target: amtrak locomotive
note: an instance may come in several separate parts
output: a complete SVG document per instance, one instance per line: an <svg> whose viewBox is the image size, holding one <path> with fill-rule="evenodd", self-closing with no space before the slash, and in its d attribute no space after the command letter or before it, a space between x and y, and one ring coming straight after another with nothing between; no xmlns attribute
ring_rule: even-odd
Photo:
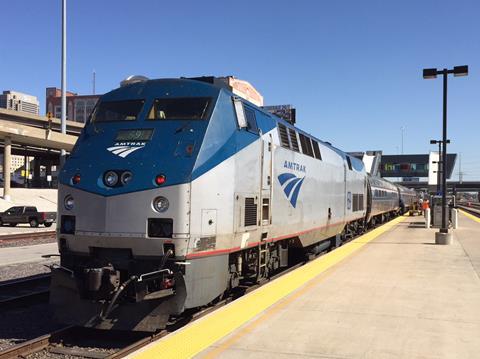
<svg viewBox="0 0 480 359"><path fill-rule="evenodd" d="M59 176L59 213L58 243L61 259L60 265L52 269L51 301L59 317L65 321L103 328L126 328L152 331L163 327L170 317L214 302L239 285L256 282L287 266L297 254L317 253L339 245L348 238L407 209L416 196L413 192L367 174L361 161L312 136L235 94L210 78L145 80L125 85L102 96Z"/></svg>

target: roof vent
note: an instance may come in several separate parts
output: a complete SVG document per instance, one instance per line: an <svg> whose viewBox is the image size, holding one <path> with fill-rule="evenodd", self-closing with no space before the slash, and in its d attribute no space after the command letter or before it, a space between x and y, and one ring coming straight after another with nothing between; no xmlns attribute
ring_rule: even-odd
<svg viewBox="0 0 480 359"><path fill-rule="evenodd" d="M144 82L150 80L146 77L141 75L131 75L127 77L127 78L120 82L120 86L122 87L135 83Z"/></svg>

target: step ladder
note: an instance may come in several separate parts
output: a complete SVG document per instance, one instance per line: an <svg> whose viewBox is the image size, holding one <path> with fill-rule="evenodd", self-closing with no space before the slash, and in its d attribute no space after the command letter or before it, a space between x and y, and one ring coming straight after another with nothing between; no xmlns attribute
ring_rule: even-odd
<svg viewBox="0 0 480 359"><path fill-rule="evenodd" d="M265 277L266 272L267 260L267 242L261 242L259 245L259 254L258 261L259 259L258 268L258 279Z"/></svg>

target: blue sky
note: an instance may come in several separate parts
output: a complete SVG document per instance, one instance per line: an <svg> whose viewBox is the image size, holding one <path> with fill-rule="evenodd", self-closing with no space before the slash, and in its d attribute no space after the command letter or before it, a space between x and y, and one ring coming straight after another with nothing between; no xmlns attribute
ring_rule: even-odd
<svg viewBox="0 0 480 359"><path fill-rule="evenodd" d="M92 70L97 74L97 94L116 88L121 80L131 74L141 74L153 78L210 75L231 75L250 81L264 96L266 104L293 104L297 109L297 126L346 151L382 150L386 154L401 153L401 127L404 127L404 153L425 153L436 148L428 140L441 137L442 79L423 81L421 71L425 67L449 67L468 64L470 69L469 77L449 78L449 137L452 142L449 151L461 153L464 180L480 180L479 142L480 115L480 27L478 19L480 8L478 1L353 1L230 1L86 0L68 0L68 90L88 95L92 90ZM61 0L24 0L11 2L0 11L3 36L0 45L0 90L10 89L38 95L44 113L45 87L60 86Z"/></svg>

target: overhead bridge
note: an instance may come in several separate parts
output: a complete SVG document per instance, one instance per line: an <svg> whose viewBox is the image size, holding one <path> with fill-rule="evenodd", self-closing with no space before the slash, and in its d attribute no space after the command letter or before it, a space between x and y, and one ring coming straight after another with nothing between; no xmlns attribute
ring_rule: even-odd
<svg viewBox="0 0 480 359"><path fill-rule="evenodd" d="M56 152L64 149L68 152L72 150L78 137L85 124L69 121L67 121L67 134L60 133L61 127L61 122L57 119L50 119L45 116L36 115L4 109L0 109L0 137L3 141L4 149L3 174L4 174L4 198L9 200L12 145L15 154L21 154L35 157L34 166L34 183L40 181L40 158L46 157L50 157L46 171L51 173L51 168L52 164L58 164L58 161L52 161L52 152Z"/></svg>

